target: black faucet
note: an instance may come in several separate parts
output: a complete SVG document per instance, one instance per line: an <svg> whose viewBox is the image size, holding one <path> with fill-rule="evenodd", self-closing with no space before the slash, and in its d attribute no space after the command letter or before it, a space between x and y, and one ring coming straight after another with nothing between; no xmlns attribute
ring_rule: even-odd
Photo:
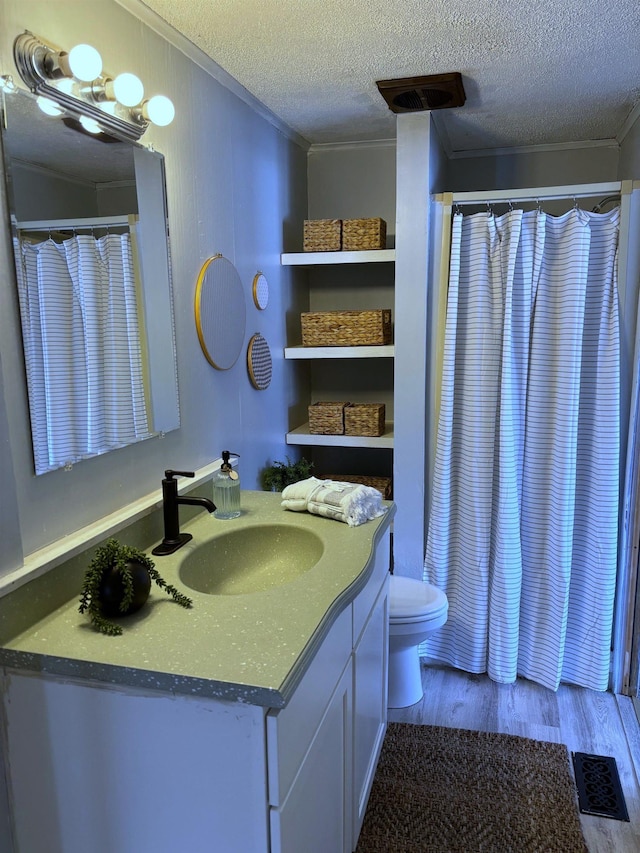
<svg viewBox="0 0 640 853"><path fill-rule="evenodd" d="M204 506L210 514L216 510L215 504L209 498L178 496L178 485L175 476L194 477L196 472L165 470L165 477L162 481L164 536L162 543L152 550L152 554L159 556L172 554L188 541L192 539L192 535L188 533L180 533L179 516L179 504Z"/></svg>

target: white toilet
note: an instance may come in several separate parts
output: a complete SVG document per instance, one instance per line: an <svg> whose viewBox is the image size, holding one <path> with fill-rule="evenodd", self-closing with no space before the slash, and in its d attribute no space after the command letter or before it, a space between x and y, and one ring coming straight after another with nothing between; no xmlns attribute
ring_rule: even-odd
<svg viewBox="0 0 640 853"><path fill-rule="evenodd" d="M444 625L448 614L448 601L444 592L430 584L406 577L392 575L390 579L389 614L389 666L388 707L401 708L415 704L423 698L423 692L418 647L430 633Z"/></svg>

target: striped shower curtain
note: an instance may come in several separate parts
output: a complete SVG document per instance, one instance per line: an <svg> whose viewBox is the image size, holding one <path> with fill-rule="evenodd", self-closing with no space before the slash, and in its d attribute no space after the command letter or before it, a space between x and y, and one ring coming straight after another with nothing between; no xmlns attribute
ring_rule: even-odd
<svg viewBox="0 0 640 853"><path fill-rule="evenodd" d="M110 234L99 238L80 234L58 243L51 239L36 244L15 240L16 268L36 474L40 474L145 438L150 435L144 384L142 348L129 235Z"/></svg>
<svg viewBox="0 0 640 853"><path fill-rule="evenodd" d="M428 657L509 684L520 675L555 690L561 681L605 691L608 682L618 534L620 354L616 267L619 210L597 215L576 208L557 218L540 211L512 210L501 216L485 213L454 216L441 401L424 579L446 591L449 601L449 622L421 649Z"/></svg>

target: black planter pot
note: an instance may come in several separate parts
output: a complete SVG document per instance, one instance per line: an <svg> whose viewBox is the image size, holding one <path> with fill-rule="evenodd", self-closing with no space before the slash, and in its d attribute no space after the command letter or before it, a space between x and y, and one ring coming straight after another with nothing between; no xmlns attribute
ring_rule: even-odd
<svg viewBox="0 0 640 853"><path fill-rule="evenodd" d="M151 584L151 579L146 567L142 564L135 561L128 561L126 565L131 573L133 584L133 600L125 612L119 609L124 596L124 586L120 571L116 566L104 574L100 587L99 594L100 607L102 615L110 617L126 615L137 611L144 605L149 595Z"/></svg>

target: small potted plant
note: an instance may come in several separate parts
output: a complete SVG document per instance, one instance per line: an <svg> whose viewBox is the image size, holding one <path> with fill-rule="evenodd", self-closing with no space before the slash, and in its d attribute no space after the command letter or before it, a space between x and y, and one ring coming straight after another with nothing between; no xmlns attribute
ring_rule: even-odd
<svg viewBox="0 0 640 853"><path fill-rule="evenodd" d="M272 465L265 468L262 473L262 480L265 491L277 491L281 492L287 486L298 481L306 479L311 476L313 464L303 457L293 462L286 456L286 462L274 461Z"/></svg>
<svg viewBox="0 0 640 853"><path fill-rule="evenodd" d="M193 602L174 587L166 583L155 568L154 563L145 553L134 547L125 545L114 539L110 539L98 548L85 574L79 608L80 613L87 612L94 627L102 633L113 636L122 634L122 627L106 618L125 615L135 612L143 606L149 595L152 580L169 594L181 607L190 608Z"/></svg>

